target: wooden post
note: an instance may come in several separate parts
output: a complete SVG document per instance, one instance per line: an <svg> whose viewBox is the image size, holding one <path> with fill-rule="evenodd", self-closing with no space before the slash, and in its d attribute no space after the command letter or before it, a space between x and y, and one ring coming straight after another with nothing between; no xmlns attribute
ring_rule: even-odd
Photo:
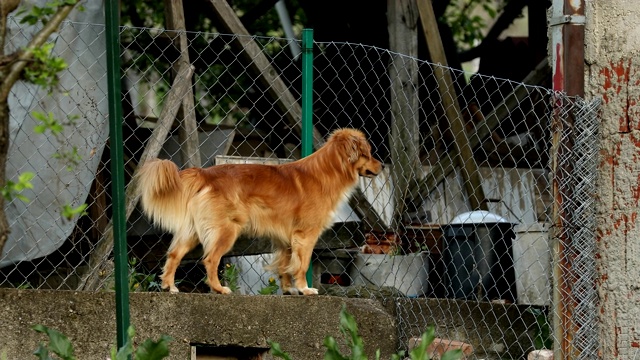
<svg viewBox="0 0 640 360"><path fill-rule="evenodd" d="M392 228L396 228L402 223L402 216L406 211L406 200L410 188L415 186L416 178L421 178L422 168L419 155L419 131L418 68L417 59L418 49L417 34L418 18L418 11L415 0L387 0L387 12L390 48L393 52L391 61L388 70L391 81L391 91L390 95L391 109L391 135L390 139L391 155L391 178L393 182L393 188L394 210L392 220Z"/></svg>
<svg viewBox="0 0 640 360"><path fill-rule="evenodd" d="M463 121L461 110L457 100L450 71L447 67L447 62L432 5L431 0L417 0L421 20L432 62L439 65L434 65L434 71L446 116L455 139L456 157L463 179L466 192L469 198L469 203L472 210L487 210L484 193L482 188L480 175Z"/></svg>
<svg viewBox="0 0 640 360"><path fill-rule="evenodd" d="M181 150L182 160L185 167L197 167L201 166L201 158L199 150L199 143L195 113L194 96L191 85L184 92L181 105L178 111L179 127L179 137L181 145ZM177 76L180 66L190 65L188 49L188 40L185 31L186 30L182 0L164 0L165 10L165 21L167 30L176 30L173 33L173 44L179 50L180 54L179 60L173 64L173 77Z"/></svg>

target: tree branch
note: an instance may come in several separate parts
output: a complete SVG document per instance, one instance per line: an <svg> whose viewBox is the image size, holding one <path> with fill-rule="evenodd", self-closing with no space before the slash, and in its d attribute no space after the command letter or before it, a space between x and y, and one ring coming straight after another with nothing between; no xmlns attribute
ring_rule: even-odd
<svg viewBox="0 0 640 360"><path fill-rule="evenodd" d="M8 14L17 8L21 0L3 0L0 4L0 57L4 56L4 50L6 31L6 27Z"/></svg>
<svg viewBox="0 0 640 360"><path fill-rule="evenodd" d="M20 77L22 72L26 66L28 61L32 59L34 49L38 48L44 44L52 33L56 31L63 20L65 20L75 5L62 5L48 22L44 26L31 40L24 50L20 52L16 61L11 67L6 76L0 84L0 99L7 99L10 91L13 85Z"/></svg>

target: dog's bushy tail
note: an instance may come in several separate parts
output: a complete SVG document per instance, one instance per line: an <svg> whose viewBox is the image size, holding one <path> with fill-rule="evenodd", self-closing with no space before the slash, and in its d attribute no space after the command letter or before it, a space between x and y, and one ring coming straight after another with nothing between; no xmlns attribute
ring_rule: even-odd
<svg viewBox="0 0 640 360"><path fill-rule="evenodd" d="M288 273L292 275L298 270L301 265L301 261L297 254L292 253L290 249L275 247L272 250L273 257L271 263L264 266L265 270L273 272L277 274L282 270L283 272Z"/></svg>
<svg viewBox="0 0 640 360"><path fill-rule="evenodd" d="M183 199L183 188L177 165L169 160L154 159L146 162L141 168L137 176L137 184L141 199L141 204L143 212L157 224L167 231L175 231L179 220L186 215L186 205Z"/></svg>

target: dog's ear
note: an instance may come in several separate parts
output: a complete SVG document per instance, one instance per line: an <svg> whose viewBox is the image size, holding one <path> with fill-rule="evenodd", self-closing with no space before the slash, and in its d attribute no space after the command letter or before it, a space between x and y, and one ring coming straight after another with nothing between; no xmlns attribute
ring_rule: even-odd
<svg viewBox="0 0 640 360"><path fill-rule="evenodd" d="M355 133L350 136L350 140L352 144L353 149L352 156L353 154L352 162L357 161L360 156L369 156L371 151L371 147L367 140L362 133Z"/></svg>
<svg viewBox="0 0 640 360"><path fill-rule="evenodd" d="M353 131L346 136L346 145L348 157L350 163L354 163L363 155L367 155L370 151L370 147L366 139L363 134L359 132Z"/></svg>
<svg viewBox="0 0 640 360"><path fill-rule="evenodd" d="M350 163L354 163L357 161L361 154L360 149L360 140L356 135L352 135L347 138L346 145L347 149L348 159Z"/></svg>
<svg viewBox="0 0 640 360"><path fill-rule="evenodd" d="M346 156L348 163L354 163L358 160L360 156L370 151L368 144L362 133L352 129L342 129L334 132L331 137L332 140L341 147L341 151Z"/></svg>

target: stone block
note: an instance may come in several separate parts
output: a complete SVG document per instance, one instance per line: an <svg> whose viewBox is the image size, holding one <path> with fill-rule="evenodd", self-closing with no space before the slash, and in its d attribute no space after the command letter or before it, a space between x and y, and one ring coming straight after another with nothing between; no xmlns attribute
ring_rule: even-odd
<svg viewBox="0 0 640 360"><path fill-rule="evenodd" d="M544 349L542 350L537 350L533 351L528 354L527 360L553 360L553 350Z"/></svg>

